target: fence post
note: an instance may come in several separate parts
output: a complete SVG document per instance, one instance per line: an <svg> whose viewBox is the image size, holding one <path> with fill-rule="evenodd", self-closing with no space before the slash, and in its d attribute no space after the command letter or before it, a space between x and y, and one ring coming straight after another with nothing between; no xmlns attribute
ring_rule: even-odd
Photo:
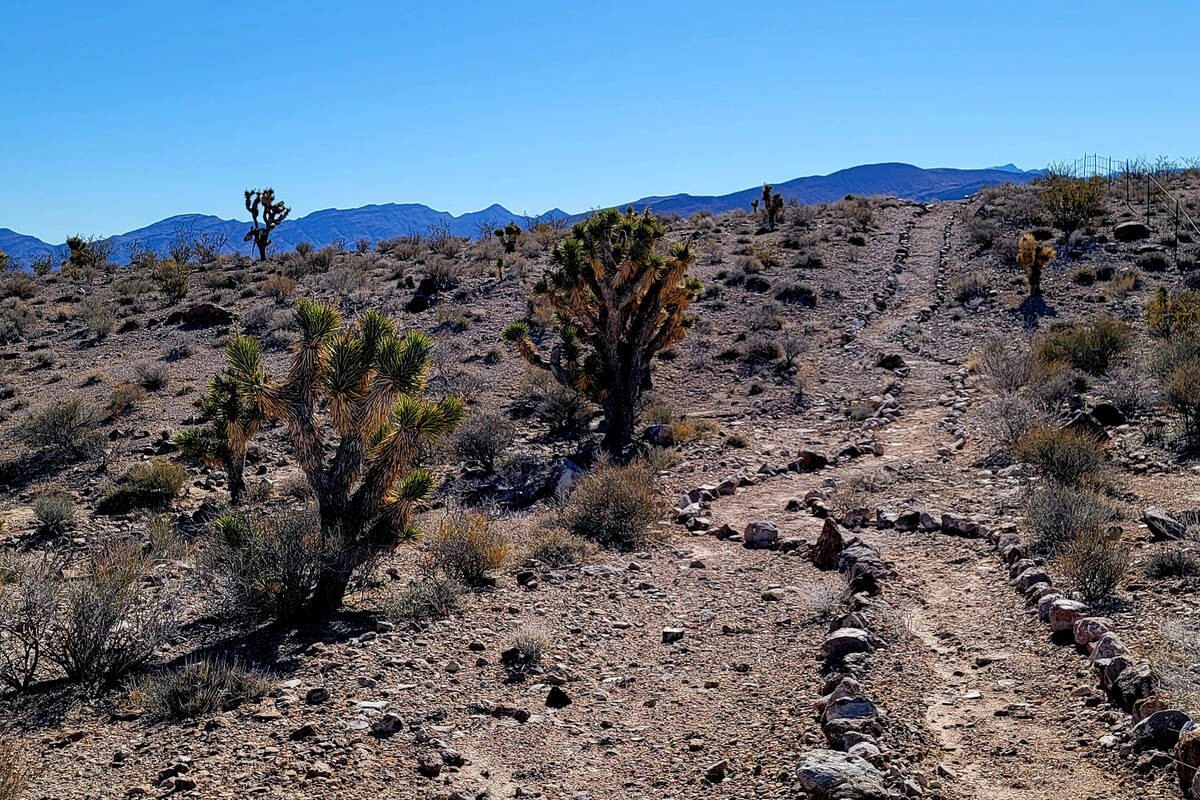
<svg viewBox="0 0 1200 800"><path fill-rule="evenodd" d="M1174 233L1173 246L1175 266L1177 272L1179 268L1179 257L1178 253L1179 243L1179 229L1180 207L1180 200L1176 197L1175 208Z"/></svg>
<svg viewBox="0 0 1200 800"><path fill-rule="evenodd" d="M1151 208L1150 204L1151 190L1151 178L1149 172L1147 172L1146 183L1146 225L1149 227L1151 216Z"/></svg>

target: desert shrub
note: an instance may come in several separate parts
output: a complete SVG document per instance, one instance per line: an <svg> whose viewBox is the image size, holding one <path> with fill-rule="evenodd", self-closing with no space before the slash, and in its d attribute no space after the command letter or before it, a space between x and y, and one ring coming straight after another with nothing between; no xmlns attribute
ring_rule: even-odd
<svg viewBox="0 0 1200 800"><path fill-rule="evenodd" d="M1087 478L1096 474L1104 460L1104 449L1102 443L1092 436L1069 429L1041 428L1028 432L1017 444L1017 454L1023 460L1036 466L1045 477L1064 485L1077 486Z"/></svg>
<svg viewBox="0 0 1200 800"><path fill-rule="evenodd" d="M180 493L190 477L188 471L178 464L164 460L154 460L134 465L104 488L100 495L96 509L102 513L122 513L139 508L161 509L167 507Z"/></svg>
<svg viewBox="0 0 1200 800"><path fill-rule="evenodd" d="M1075 271L1072 275L1072 281L1077 284L1083 286L1090 286L1094 284L1096 280L1096 274L1092 269L1080 268Z"/></svg>
<svg viewBox="0 0 1200 800"><path fill-rule="evenodd" d="M1029 349L1022 344L1000 339L995 339L988 342L979 354L978 361L978 371L987 377L997 392L1014 394L1029 382L1033 371L1033 362Z"/></svg>
<svg viewBox="0 0 1200 800"><path fill-rule="evenodd" d="M137 408L146 398L146 390L137 384L127 382L123 382L114 387L110 395L109 408L109 414L113 417L119 417Z"/></svg>
<svg viewBox="0 0 1200 800"><path fill-rule="evenodd" d="M32 759L21 747L15 735L6 735L0 739L0 800L23 800L31 783L34 771Z"/></svg>
<svg viewBox="0 0 1200 800"><path fill-rule="evenodd" d="M175 633L174 619L169 606L143 589L152 567L139 542L129 539L107 542L86 564L81 578L71 581L64 590L62 607L55 625L50 657L72 681L95 687L106 686L126 674L150 664L156 653Z"/></svg>
<svg viewBox="0 0 1200 800"><path fill-rule="evenodd" d="M1140 274L1137 270L1129 269L1121 269L1110 277L1104 291L1105 297L1112 302L1124 297L1130 292L1138 288L1141 284Z"/></svg>
<svg viewBox="0 0 1200 800"><path fill-rule="evenodd" d="M1026 397L1015 394L1000 394L989 402L984 418L984 423L989 436L1003 452L1011 452L1022 438L1032 430L1045 424L1045 414Z"/></svg>
<svg viewBox="0 0 1200 800"><path fill-rule="evenodd" d="M494 526L484 514L473 512L459 512L443 518L436 529L425 541L424 547L426 556L434 572L452 576L469 585L479 585L486 582L490 572L503 566L508 560L510 549L507 538L498 526Z"/></svg>
<svg viewBox="0 0 1200 800"><path fill-rule="evenodd" d="M152 277L161 292L170 299L176 301L187 296L190 286L189 268L186 260L177 260L173 258L169 258L159 261L153 268Z"/></svg>
<svg viewBox="0 0 1200 800"><path fill-rule="evenodd" d="M577 481L562 510L563 527L572 534L595 541L602 546L620 549L637 549L653 539L649 529L662 513L655 475L651 466L640 460L622 466L602 459L594 468Z"/></svg>
<svg viewBox="0 0 1200 800"><path fill-rule="evenodd" d="M56 535L71 529L75 523L77 511L74 501L67 493L57 490L50 490L39 496L33 505L35 517L38 521L40 529L46 533Z"/></svg>
<svg viewBox="0 0 1200 800"><path fill-rule="evenodd" d="M966 228L969 239L982 249L990 248L998 237L1000 232L997 224L983 217L973 216L967 221Z"/></svg>
<svg viewBox="0 0 1200 800"><path fill-rule="evenodd" d="M497 456L507 450L512 444L515 438L515 432L511 423L504 415L493 412L482 412L468 416L456 432L454 438L455 453L460 460L467 462L476 462L489 472L493 470Z"/></svg>
<svg viewBox="0 0 1200 800"><path fill-rule="evenodd" d="M212 451L212 444L208 432L201 428L193 427L187 427L176 432L171 439L179 449L180 454L187 460L196 464L203 464L208 460Z"/></svg>
<svg viewBox="0 0 1200 800"><path fill-rule="evenodd" d="M169 373L164 364L152 362L140 365L137 369L137 380L141 387L148 391L158 391L166 387L169 383Z"/></svg>
<svg viewBox="0 0 1200 800"><path fill-rule="evenodd" d="M105 339L112 331L116 324L115 317L110 309L98 298L91 296L80 302L79 309L79 314L86 330L90 332L98 339Z"/></svg>
<svg viewBox="0 0 1200 800"><path fill-rule="evenodd" d="M673 435L676 441L682 442L706 439L713 437L719 432L720 428L719 424L708 418L681 417L672 424Z"/></svg>
<svg viewBox="0 0 1200 800"><path fill-rule="evenodd" d="M462 584L452 577L441 575L432 575L421 577L411 582L398 594L388 599L383 608L385 615L393 619L415 623L422 623L451 616L459 610L462 596L465 590Z"/></svg>
<svg viewBox="0 0 1200 800"><path fill-rule="evenodd" d="M1075 536L1060 557L1060 565L1065 575L1086 602L1097 603L1110 598L1117 588L1129 565L1129 552L1120 542L1121 528L1097 529L1083 530Z"/></svg>
<svg viewBox="0 0 1200 800"><path fill-rule="evenodd" d="M279 302L284 300L291 295L297 285L297 281L282 275L271 275L261 283L260 288L263 294Z"/></svg>
<svg viewBox="0 0 1200 800"><path fill-rule="evenodd" d="M1152 334L1163 337L1178 335L1192 336L1200 332L1200 291L1188 290L1172 295L1165 286L1160 285L1147 303L1146 310L1147 327Z"/></svg>
<svg viewBox="0 0 1200 800"><path fill-rule="evenodd" d="M751 364L765 364L780 359L783 355L782 346L776 337L759 334L749 338L744 346L742 357Z"/></svg>
<svg viewBox="0 0 1200 800"><path fill-rule="evenodd" d="M327 560L337 557L328 544L323 541L317 515L310 511L287 511L253 519L242 513L228 513L218 516L210 525L212 536L204 557L204 570L216 577L218 589L214 597L218 610L235 620L253 622L265 618L288 620L298 618L306 608Z"/></svg>
<svg viewBox="0 0 1200 800"><path fill-rule="evenodd" d="M579 393L550 379L546 373L539 371L531 375L526 387L534 402L534 413L537 419L548 425L552 436L570 436L583 429L590 415L590 408L585 398Z"/></svg>
<svg viewBox="0 0 1200 800"><path fill-rule="evenodd" d="M1092 375L1100 375L1107 371L1113 359L1130 347L1134 334L1128 324L1108 317L1098 317L1088 322L1057 329L1046 333L1035 342L1034 351L1036 360L1043 364L1061 362Z"/></svg>
<svg viewBox="0 0 1200 800"><path fill-rule="evenodd" d="M1031 396L1045 410L1056 413L1074 396L1088 389L1089 383L1086 375L1061 362L1054 362L1049 364L1035 364L1029 387Z"/></svg>
<svg viewBox="0 0 1200 800"><path fill-rule="evenodd" d="M16 274L9 277L4 283L3 288L3 292L6 297L16 297L26 300L33 298L37 293L37 281L30 276L22 274Z"/></svg>
<svg viewBox="0 0 1200 800"><path fill-rule="evenodd" d="M245 701L261 698L272 688L274 682L270 676L247 666L234 659L219 657L208 657L190 660L178 667L146 675L136 682L131 691L131 696L152 718L181 720L194 719L233 707Z"/></svg>
<svg viewBox="0 0 1200 800"><path fill-rule="evenodd" d="M1051 169L1037 181L1038 199L1056 227L1065 233L1070 233L1082 227L1102 212L1106 191L1105 178L1095 177L1086 179L1076 178L1059 169Z"/></svg>
<svg viewBox="0 0 1200 800"><path fill-rule="evenodd" d="M1116 512L1099 493L1092 490L1058 484L1050 481L1031 489L1026 502L1026 522L1034 533L1036 546L1052 552L1061 551L1082 532L1097 529L1116 518Z"/></svg>
<svg viewBox="0 0 1200 800"><path fill-rule="evenodd" d="M1173 368L1164 378L1163 389L1168 403L1179 415L1183 421L1185 436L1190 446L1200 445L1200 358L1192 358Z"/></svg>
<svg viewBox="0 0 1200 800"><path fill-rule="evenodd" d="M1100 385L1099 390L1103 397L1127 416L1132 416L1145 410L1152 401L1148 390L1146 376L1137 368L1131 365L1111 370Z"/></svg>
<svg viewBox="0 0 1200 800"><path fill-rule="evenodd" d="M54 401L40 408L25 419L20 428L20 437L27 446L54 460L69 460L91 457L103 450L105 440L98 428L101 416L94 407L84 404L81 398Z"/></svg>
<svg viewBox="0 0 1200 800"><path fill-rule="evenodd" d="M27 337L32 330L37 318L35 312L27 303L15 298L6 298L0 301L0 344L7 344L21 340Z"/></svg>
<svg viewBox="0 0 1200 800"><path fill-rule="evenodd" d="M1147 557L1143 565L1143 571L1148 577L1159 579L1185 577L1191 577L1200 575L1200 557L1192 549L1176 545L1169 545L1164 547L1157 549Z"/></svg>
<svg viewBox="0 0 1200 800"><path fill-rule="evenodd" d="M62 562L54 556L27 557L11 556L0 567L0 614L0 682L19 692L28 689L36 679L50 643L50 632L57 614L63 584L58 575Z"/></svg>
<svg viewBox="0 0 1200 800"><path fill-rule="evenodd" d="M527 559L535 560L552 567L560 567L565 565L582 563L588 559L591 549L587 541L556 526L547 526L536 532L526 548L525 555Z"/></svg>
<svg viewBox="0 0 1200 800"><path fill-rule="evenodd" d="M832 619L841 608L847 596L847 586L845 582L836 578L831 579L816 579L802 586L799 600L806 622L822 622Z"/></svg>
<svg viewBox="0 0 1200 800"><path fill-rule="evenodd" d="M789 282L780 285L776 290L775 298L781 302L811 308L817 305L817 297L815 291L806 284Z"/></svg>
<svg viewBox="0 0 1200 800"><path fill-rule="evenodd" d="M1160 272L1165 270L1170 266L1170 262L1165 254L1158 252L1149 252L1141 255L1137 260L1136 264L1138 268L1147 272Z"/></svg>
<svg viewBox="0 0 1200 800"><path fill-rule="evenodd" d="M955 278L950 285L950 293L959 303L965 303L975 298L986 297L990 290L990 283L982 272L974 271Z"/></svg>

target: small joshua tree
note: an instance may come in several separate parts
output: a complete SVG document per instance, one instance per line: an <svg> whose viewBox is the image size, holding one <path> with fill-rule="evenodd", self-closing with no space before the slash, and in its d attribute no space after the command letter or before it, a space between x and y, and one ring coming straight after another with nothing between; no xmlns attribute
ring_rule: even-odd
<svg viewBox="0 0 1200 800"><path fill-rule="evenodd" d="M259 346L249 337L237 337L228 345L228 375L238 399L225 415L241 419L238 440L248 441L259 419L276 418L284 421L298 461L316 498L320 525L321 562L308 595L307 610L323 615L339 608L354 574L377 553L418 536L410 518L415 507L428 499L436 485L432 473L413 464L422 447L455 428L465 415L465 404L451 396L434 403L421 397L434 341L416 330L399 337L390 319L376 311L367 311L353 325L345 326L340 312L327 305L301 300L294 311L301 336L285 380L278 384L264 372ZM322 416L327 416L332 436L322 431Z"/></svg>
<svg viewBox="0 0 1200 800"><path fill-rule="evenodd" d="M247 242L253 241L259 252L259 261L265 261L267 250L271 243L269 235L289 215L290 209L281 201L276 201L272 187L262 190L248 190L244 192L246 209L251 214L253 221L252 226L243 239Z"/></svg>
<svg viewBox="0 0 1200 800"><path fill-rule="evenodd" d="M1030 233L1025 233L1019 238L1017 261L1026 274L1030 291L1030 296L1039 296L1041 292L1040 283L1043 269L1055 258L1055 250L1051 247L1040 242Z"/></svg>
<svg viewBox="0 0 1200 800"><path fill-rule="evenodd" d="M226 373L213 379L201 403L201 415L209 424L208 430L189 428L176 439L184 451L226 470L232 505L239 505L244 500L246 487L244 472L248 442L257 432L264 418L261 409L250 394L241 392L232 367ZM227 357L231 363L249 365L261 360L261 351L257 342L244 336L234 338L227 346Z"/></svg>
<svg viewBox="0 0 1200 800"><path fill-rule="evenodd" d="M534 366L548 371L561 384L592 399L606 414L605 449L617 458L627 458L634 436L638 400L649 384L651 357L682 338L693 321L684 314L699 284L686 279L686 271L695 255L688 243L675 243L663 254L664 225L649 210L640 214L629 208L624 214L614 209L600 211L573 226L570 236L559 243L552 253L553 268L533 287L534 303L543 303L558 315L560 342L545 357L530 338L529 325L519 322L506 326L502 338L515 344L524 358Z"/></svg>
<svg viewBox="0 0 1200 800"><path fill-rule="evenodd" d="M15 270L19 268L18 264L15 260L11 259L10 255L1 250L0 251L0 273L11 270Z"/></svg>
<svg viewBox="0 0 1200 800"><path fill-rule="evenodd" d="M773 191L774 187L769 184L763 184L761 197L751 200L751 206L755 213L762 211L765 217L767 230L773 231L784 207L784 202L781 194Z"/></svg>
<svg viewBox="0 0 1200 800"><path fill-rule="evenodd" d="M514 253L518 245L523 230L514 222L510 221L504 228L496 228L493 233L502 242L505 253Z"/></svg>

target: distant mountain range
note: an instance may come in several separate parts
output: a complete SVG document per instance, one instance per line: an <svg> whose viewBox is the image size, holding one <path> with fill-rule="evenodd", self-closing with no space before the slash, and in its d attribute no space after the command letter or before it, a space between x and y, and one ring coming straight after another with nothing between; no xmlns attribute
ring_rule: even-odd
<svg viewBox="0 0 1200 800"><path fill-rule="evenodd" d="M965 197L990 184L1027 182L1042 174L1041 170L1022 171L1011 164L984 169L921 168L901 163L885 163L853 167L822 176L803 177L774 185L784 197L805 204L828 202L850 195L886 195L918 201L948 200ZM376 241L412 233L427 233L432 226L446 226L454 235L475 237L482 230L515 221L523 225L528 219L495 204L482 210L457 216L418 204L387 204L348 209L327 209L285 221L271 234L275 248L288 252L304 241L318 248L342 239L351 246L360 238ZM126 263L134 241L162 254L181 229L195 235L226 236L226 251L252 254L252 245L242 241L250 222L200 214L181 214L108 239L114 246L114 261ZM720 196L676 195L645 197L615 206L652 207L656 212L689 215L701 211L716 213L749 207L750 201L761 194L761 186L756 186ZM48 254L60 257L66 245L56 245L0 227L0 249L27 266L37 257ZM539 217L583 217L554 209Z"/></svg>

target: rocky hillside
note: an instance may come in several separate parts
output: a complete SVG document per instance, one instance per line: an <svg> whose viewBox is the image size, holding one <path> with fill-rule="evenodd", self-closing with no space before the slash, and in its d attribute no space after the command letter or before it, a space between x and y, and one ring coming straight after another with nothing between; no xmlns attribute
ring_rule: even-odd
<svg viewBox="0 0 1200 800"><path fill-rule="evenodd" d="M602 798L1164 798L1189 793L1200 752L1195 665L1200 662L1194 453L1200 351L1195 344L1194 241L1111 185L1088 201L1076 231L1038 186L1004 184L952 202L854 198L786 210L775 231L746 210L671 220L668 238L694 244L699 291L688 336L656 357L640 421L646 459L625 470L596 456L603 420L590 406L529 367L500 336L507 323L527 318L536 337L547 320L528 301L563 230L526 231L509 254L498 239L407 237L361 253L324 248L257 261L230 255L187 266L186 295L163 265L90 265L73 276L8 276L0 303L3 562L0 608L0 675L18 677L27 640L44 648L28 683L0 695L0 777L24 775L28 798L117 798L174 793L195 797ZM425 535L371 563L336 615L269 623L250 601L287 599L286 568L313 547L312 496L283 423L265 422L248 447L246 513L228 514L229 474L192 456L208 383L225 369L227 343L244 332L262 343L264 369L280 377L293 361L299 300L324 300L351 318L375 308L436 340L426 395L464 397L469 413L460 430L418 454L440 485L414 518ZM1054 248L1035 296L1017 260L1038 243ZM235 561L250 539L278 544L268 564ZM1200 200L1200 176L1173 176L1186 209Z"/></svg>

